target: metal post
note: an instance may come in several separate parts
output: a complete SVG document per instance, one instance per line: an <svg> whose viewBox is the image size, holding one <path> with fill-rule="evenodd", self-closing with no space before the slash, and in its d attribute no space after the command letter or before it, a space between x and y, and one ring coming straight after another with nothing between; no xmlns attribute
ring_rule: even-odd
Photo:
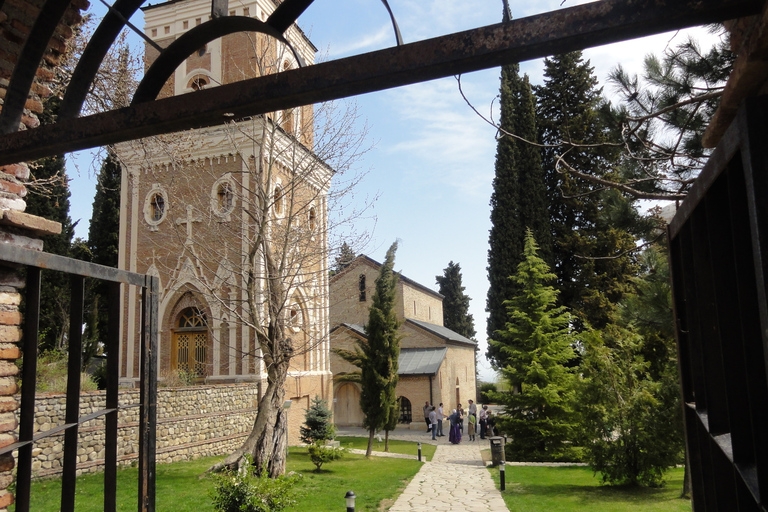
<svg viewBox="0 0 768 512"><path fill-rule="evenodd" d="M355 500L356 496L353 491L348 491L345 496L346 504L346 512L355 512Z"/></svg>
<svg viewBox="0 0 768 512"><path fill-rule="evenodd" d="M503 491L505 490L505 462L502 460L500 463L499 469L500 473L500 490Z"/></svg>
<svg viewBox="0 0 768 512"><path fill-rule="evenodd" d="M422 460L422 446L421 442L419 442L417 443L418 447L418 461L421 462Z"/></svg>

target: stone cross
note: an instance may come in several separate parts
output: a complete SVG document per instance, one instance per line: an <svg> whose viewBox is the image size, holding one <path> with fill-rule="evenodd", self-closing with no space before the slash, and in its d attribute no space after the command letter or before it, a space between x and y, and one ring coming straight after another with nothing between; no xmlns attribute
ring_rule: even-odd
<svg viewBox="0 0 768 512"><path fill-rule="evenodd" d="M186 218L184 219L180 218L175 220L177 225L186 224L186 235L185 246L192 245L193 241L192 240L193 235L192 234L193 222L201 222L202 218L200 216L194 217L194 209L192 205L187 205L186 210Z"/></svg>

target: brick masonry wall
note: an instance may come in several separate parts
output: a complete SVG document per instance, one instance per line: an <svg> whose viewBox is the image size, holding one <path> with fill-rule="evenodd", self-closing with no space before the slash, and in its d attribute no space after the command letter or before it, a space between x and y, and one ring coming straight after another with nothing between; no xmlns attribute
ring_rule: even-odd
<svg viewBox="0 0 768 512"><path fill-rule="evenodd" d="M251 429L258 401L258 385L253 383L246 384L212 385L179 388L162 388L158 390L157 462L164 463L194 459L200 457L224 454L238 448ZM138 433L139 407L130 407L139 403L139 390L127 389L120 391L119 402L122 409L119 414L118 459L121 464L129 464L138 459ZM104 418L100 417L80 425L78 440L78 474L102 471L104 454ZM61 471L63 452L63 433L41 440L33 449L33 473L35 477L58 476ZM42 432L64 423L65 395L37 395L35 411L35 432ZM102 410L105 406L105 392L100 392L81 393L80 416Z"/></svg>

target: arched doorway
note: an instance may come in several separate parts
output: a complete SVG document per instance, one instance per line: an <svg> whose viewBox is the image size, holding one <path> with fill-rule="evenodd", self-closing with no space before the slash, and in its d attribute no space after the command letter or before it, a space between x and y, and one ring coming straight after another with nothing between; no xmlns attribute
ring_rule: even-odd
<svg viewBox="0 0 768 512"><path fill-rule="evenodd" d="M334 416L334 424L341 426L358 426L362 425L363 417L360 405L360 392L357 386L351 383L344 383L339 386L335 393Z"/></svg>
<svg viewBox="0 0 768 512"><path fill-rule="evenodd" d="M410 400L403 396L398 397L399 415L399 423L404 424L410 424L412 421L412 408Z"/></svg>
<svg viewBox="0 0 768 512"><path fill-rule="evenodd" d="M197 307L188 307L180 312L172 338L171 361L171 369L180 372L185 372L197 379L203 378L207 375L208 329L207 320L204 313Z"/></svg>

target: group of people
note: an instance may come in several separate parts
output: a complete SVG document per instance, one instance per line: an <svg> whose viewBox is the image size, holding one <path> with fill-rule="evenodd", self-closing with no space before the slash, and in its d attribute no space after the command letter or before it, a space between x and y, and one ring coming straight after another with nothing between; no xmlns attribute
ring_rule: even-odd
<svg viewBox="0 0 768 512"><path fill-rule="evenodd" d="M443 428L443 422L446 418L449 422L449 441L453 444L461 443L465 418L467 422L467 434L470 441L475 441L478 428L481 439L485 439L487 435L493 435L493 419L491 410L485 405L478 411L477 405L470 399L466 412L460 403L446 417L442 402L436 407L426 401L423 410L428 433L431 433L433 441L438 437L444 437Z"/></svg>

